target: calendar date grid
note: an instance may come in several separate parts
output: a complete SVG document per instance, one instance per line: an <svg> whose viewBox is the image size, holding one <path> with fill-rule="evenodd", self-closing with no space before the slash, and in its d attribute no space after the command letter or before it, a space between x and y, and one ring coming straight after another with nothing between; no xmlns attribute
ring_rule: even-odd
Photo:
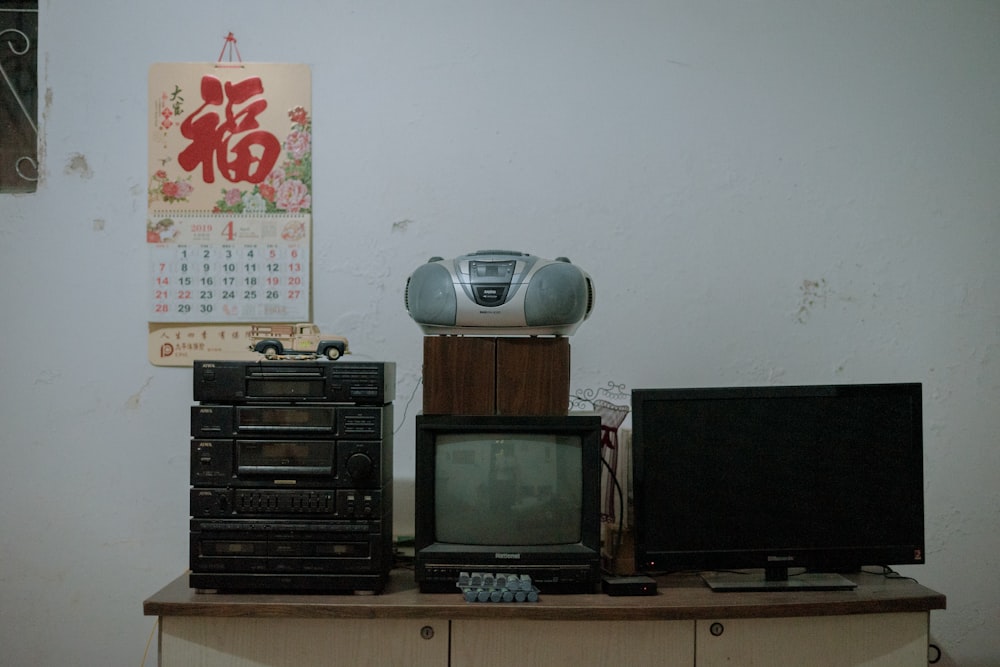
<svg viewBox="0 0 1000 667"><path fill-rule="evenodd" d="M307 320L309 313L309 262L307 245L265 243L234 244L161 244L154 248L151 259L152 312L149 321L174 322L256 321Z"/></svg>

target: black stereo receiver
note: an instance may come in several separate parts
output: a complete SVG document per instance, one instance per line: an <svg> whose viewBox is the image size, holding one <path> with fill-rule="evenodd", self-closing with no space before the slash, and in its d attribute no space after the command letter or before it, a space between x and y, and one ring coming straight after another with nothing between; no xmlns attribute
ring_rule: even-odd
<svg viewBox="0 0 1000 667"><path fill-rule="evenodd" d="M259 401L308 401L379 405L392 402L395 397L395 362L261 361L217 361L195 360L193 368L194 400L202 402L237 403Z"/></svg>
<svg viewBox="0 0 1000 667"><path fill-rule="evenodd" d="M194 439L191 444L191 486L198 487L272 488L377 488L391 481L392 467L391 453L386 441L366 441L291 439L252 439L210 440Z"/></svg>
<svg viewBox="0 0 1000 667"><path fill-rule="evenodd" d="M391 480L392 465L385 441L349 441L294 439L258 439L202 440L196 439L191 442L191 484L197 487L219 486L273 488L289 487L306 488L372 488Z"/></svg>

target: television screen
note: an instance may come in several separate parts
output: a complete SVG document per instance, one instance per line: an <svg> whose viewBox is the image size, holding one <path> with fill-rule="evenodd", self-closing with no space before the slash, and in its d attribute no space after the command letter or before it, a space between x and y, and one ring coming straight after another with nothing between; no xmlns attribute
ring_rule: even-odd
<svg viewBox="0 0 1000 667"><path fill-rule="evenodd" d="M438 440L435 461L435 523L438 542L477 545L542 545L576 543L581 539L582 489L582 444L580 435L495 433L443 434Z"/></svg>
<svg viewBox="0 0 1000 667"><path fill-rule="evenodd" d="M454 415L418 415L416 423L415 575L422 592L453 591L461 572L486 572L528 575L544 590L593 588L600 579L600 418L596 415L575 414L558 416Z"/></svg>
<svg viewBox="0 0 1000 667"><path fill-rule="evenodd" d="M638 389L633 391L633 438L636 493L637 568L645 571L762 568L777 588L792 567L831 571L857 570L860 566L921 563L924 557L921 392L920 384L902 384L676 389Z"/></svg>

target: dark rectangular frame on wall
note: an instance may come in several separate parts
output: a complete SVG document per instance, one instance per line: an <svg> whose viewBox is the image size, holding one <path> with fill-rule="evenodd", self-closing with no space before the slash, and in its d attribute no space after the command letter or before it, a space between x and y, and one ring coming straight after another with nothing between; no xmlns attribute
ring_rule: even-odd
<svg viewBox="0 0 1000 667"><path fill-rule="evenodd" d="M39 16L37 0L0 0L0 192L34 192L37 188L39 170L38 161L38 73L37 61Z"/></svg>

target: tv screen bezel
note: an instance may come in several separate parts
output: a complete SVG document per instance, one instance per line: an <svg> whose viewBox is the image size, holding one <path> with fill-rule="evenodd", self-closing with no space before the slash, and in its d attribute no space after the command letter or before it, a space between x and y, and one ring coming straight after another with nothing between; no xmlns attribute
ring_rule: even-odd
<svg viewBox="0 0 1000 667"><path fill-rule="evenodd" d="M636 521L635 565L638 572L718 571L762 568L770 574L770 569L803 568L810 571L847 572L868 565L880 566L921 564L925 561L924 530L922 384L914 382L894 383L672 388L638 388L632 390L633 475ZM839 544L834 540L819 547L787 544L765 549L746 549L720 542L719 549L675 550L649 540L649 523L657 518L657 509L646 506L649 484L661 485L669 482L663 472L651 469L646 448L652 446L647 430L658 427L647 418L649 402L741 398L834 397L848 395L859 395L893 392L910 401L912 412L908 466L910 473L907 483L918 500L910 511L919 514L918 529L911 542L903 544Z"/></svg>
<svg viewBox="0 0 1000 667"><path fill-rule="evenodd" d="M587 589L598 584L600 579L600 533L601 421L597 414L571 413L566 415L420 415L416 417L415 505L414 566L416 579L423 591L447 590L449 585L444 580L454 571L456 581L459 570L477 569L484 572L530 572L536 581ZM435 514L435 476L437 438L443 434L480 434L497 432L513 434L550 435L572 435L581 437L582 510L579 542L542 545L513 544L485 545L439 542L436 537Z"/></svg>

